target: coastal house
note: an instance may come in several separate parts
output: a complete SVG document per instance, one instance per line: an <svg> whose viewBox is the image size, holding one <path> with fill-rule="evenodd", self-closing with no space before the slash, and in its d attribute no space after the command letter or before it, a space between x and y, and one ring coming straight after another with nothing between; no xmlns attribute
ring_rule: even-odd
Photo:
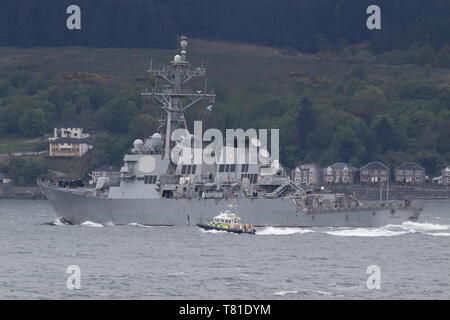
<svg viewBox="0 0 450 320"><path fill-rule="evenodd" d="M295 184L314 185L320 184L322 180L322 169L318 166L314 164L302 164L292 170L291 175L292 180Z"/></svg>
<svg viewBox="0 0 450 320"><path fill-rule="evenodd" d="M340 184L338 183L347 184L351 184L355 183L355 177L357 169L354 167L346 163L336 163L323 169L323 182L326 184Z"/></svg>
<svg viewBox="0 0 450 320"><path fill-rule="evenodd" d="M377 183L381 181L388 181L389 179L389 175L390 169L386 166L383 164L379 162L371 162L360 168L360 183Z"/></svg>
<svg viewBox="0 0 450 320"><path fill-rule="evenodd" d="M442 184L445 185L450 185L450 166L448 166L441 171L442 180Z"/></svg>
<svg viewBox="0 0 450 320"><path fill-rule="evenodd" d="M425 181L425 169L418 164L414 162L406 162L395 168L395 181L400 183L417 184L423 184Z"/></svg>
<svg viewBox="0 0 450 320"><path fill-rule="evenodd" d="M440 176L432 178L432 184L435 185L442 185L442 176Z"/></svg>
<svg viewBox="0 0 450 320"><path fill-rule="evenodd" d="M54 128L54 136L49 138L49 157L82 157L93 148L88 138L91 136L87 133L83 133L84 129L79 125L73 122L64 122Z"/></svg>
<svg viewBox="0 0 450 320"><path fill-rule="evenodd" d="M0 184L7 184L11 183L12 180L5 175L4 173L0 173Z"/></svg>
<svg viewBox="0 0 450 320"><path fill-rule="evenodd" d="M105 177L109 178L111 185L115 185L119 184L120 180L120 174L119 170L115 167L111 165L102 165L92 171L90 183L92 184L96 184L99 177Z"/></svg>

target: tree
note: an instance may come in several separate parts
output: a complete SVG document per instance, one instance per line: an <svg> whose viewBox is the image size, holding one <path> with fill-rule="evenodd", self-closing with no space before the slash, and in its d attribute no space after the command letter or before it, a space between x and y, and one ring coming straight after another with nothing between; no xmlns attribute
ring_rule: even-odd
<svg viewBox="0 0 450 320"><path fill-rule="evenodd" d="M48 171L48 167L44 159L39 158L37 159L25 159L17 157L13 157L8 163L8 174L13 180L16 184L21 185L33 185L36 181L39 176L45 175Z"/></svg>
<svg viewBox="0 0 450 320"><path fill-rule="evenodd" d="M382 149L385 153L385 151L394 149L397 146L394 128L395 125L393 120L390 116L385 114L380 115L376 116L373 120L371 124L371 129L373 137L374 137L375 143L382 147Z"/></svg>
<svg viewBox="0 0 450 320"><path fill-rule="evenodd" d="M418 99L427 100L432 100L437 94L437 90L434 84L428 81L415 80L405 84L400 91L400 98L408 100Z"/></svg>
<svg viewBox="0 0 450 320"><path fill-rule="evenodd" d="M107 102L105 106L101 108L99 112L99 116L105 128L106 129L112 132L119 133L123 133L128 131L131 119L135 116L137 109L133 101L129 101L122 97L120 98L114 98Z"/></svg>
<svg viewBox="0 0 450 320"><path fill-rule="evenodd" d="M41 136L46 132L47 126L46 116L44 111L40 109L27 109L24 113L19 120L19 124L20 130L24 136L32 137Z"/></svg>
<svg viewBox="0 0 450 320"><path fill-rule="evenodd" d="M146 138L153 134L156 130L158 125L158 120L152 116L148 114L142 114L133 118L130 123L129 126L130 133L135 137L138 138Z"/></svg>
<svg viewBox="0 0 450 320"><path fill-rule="evenodd" d="M370 86L365 89L357 93L353 98L353 106L354 104L353 113L359 117L363 119L369 124L372 120L375 115L383 111L385 107L386 103L386 98L384 92L380 87Z"/></svg>
<svg viewBox="0 0 450 320"><path fill-rule="evenodd" d="M311 101L307 97L303 97L299 104L300 108L297 113L296 119L297 131L299 139L299 145L302 149L302 147L306 147L308 135L311 132L315 129L315 121L314 114Z"/></svg>
<svg viewBox="0 0 450 320"><path fill-rule="evenodd" d="M11 86L8 80L0 80L0 98L8 96L10 92Z"/></svg>

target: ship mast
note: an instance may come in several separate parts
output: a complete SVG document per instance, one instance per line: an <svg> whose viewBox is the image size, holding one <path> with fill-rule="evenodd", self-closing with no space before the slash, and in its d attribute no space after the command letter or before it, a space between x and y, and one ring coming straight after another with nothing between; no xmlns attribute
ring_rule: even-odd
<svg viewBox="0 0 450 320"><path fill-rule="evenodd" d="M170 64L159 69L153 69L153 64L148 71L150 75L163 79L170 84L163 88L158 88L155 81L155 88L151 91L146 91L141 94L144 96L152 96L162 104L162 108L166 113L165 125L166 123L164 158L169 160L172 146L171 141L172 132L176 129L181 127L187 129L184 115L184 111L201 100L208 98L211 104L215 103L215 94L206 92L206 85L205 92L193 90L185 87L186 83L195 77L205 77L206 73L206 69L202 67L197 67L193 68L190 63L186 60L188 42L186 36L181 36L180 41L181 50L180 54L175 55Z"/></svg>

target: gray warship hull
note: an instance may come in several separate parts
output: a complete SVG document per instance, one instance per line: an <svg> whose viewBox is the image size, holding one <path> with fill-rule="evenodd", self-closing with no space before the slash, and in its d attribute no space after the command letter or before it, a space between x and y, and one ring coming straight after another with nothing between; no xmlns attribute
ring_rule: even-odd
<svg viewBox="0 0 450 320"><path fill-rule="evenodd" d="M273 226L278 227L374 227L392 224L400 224L408 220L416 221L421 211L413 208L402 208L395 210L388 208L361 208L337 210L326 212L307 213L297 208L293 199L265 199L261 198L253 199L163 199L111 199L81 194L72 190L50 186L40 185L43 191L52 205L57 217L72 224L80 224L87 221L104 224L126 225L132 223L154 226L178 226L195 225L210 220L220 212L232 205L236 206L243 221L259 227Z"/></svg>

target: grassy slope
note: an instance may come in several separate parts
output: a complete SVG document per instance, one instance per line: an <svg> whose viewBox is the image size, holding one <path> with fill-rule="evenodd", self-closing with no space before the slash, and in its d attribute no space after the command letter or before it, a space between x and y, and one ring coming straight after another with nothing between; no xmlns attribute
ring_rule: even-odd
<svg viewBox="0 0 450 320"><path fill-rule="evenodd" d="M202 59L209 72L208 80L211 88L215 88L219 92L226 90L231 101L242 100L238 98L243 95L242 91L249 86L259 86L277 95L289 95L293 88L293 80L288 74L293 71L301 72L307 76L322 77L333 80L338 81L356 65L352 63L348 63L332 58L327 58L315 55L300 54L296 56L283 56L276 50L272 48L241 44L191 39L189 45L188 54L192 64L200 64ZM80 47L62 47L60 48L0 48L0 65L3 70L14 69L19 66L38 71L61 73L82 72L98 73L111 76L120 81L134 81L138 77L144 77L152 56L155 65L164 64L172 58L176 50L134 49L115 48L103 49ZM378 82L389 83L389 78L396 77L411 79L424 74L424 68L409 66L390 66L373 64L367 66L367 79ZM431 73L432 77L437 77L450 81L450 74L449 70L433 69ZM148 86L152 86L153 82L148 82ZM219 94L218 103L222 100Z"/></svg>
<svg viewBox="0 0 450 320"><path fill-rule="evenodd" d="M43 139L39 138L10 138L0 137L0 154L10 153L11 152L34 151L43 151L46 147L46 143Z"/></svg>
<svg viewBox="0 0 450 320"><path fill-rule="evenodd" d="M216 111L223 114L229 112L238 113L249 104L265 98L261 93L269 93L275 96L284 97L294 95L295 79L289 76L289 72L300 72L308 77L321 77L338 83L356 64L342 61L335 57L301 54L294 56L283 56L273 48L242 44L191 39L189 43L188 55L193 65L199 65L203 61L209 72L208 77L209 88L215 89L217 96ZM122 49L115 48L103 49L80 47L62 47L60 48L0 48L0 72L6 72L20 68L41 72L62 73L83 72L96 73L112 77L118 81L133 83L141 87L152 87L153 81L136 82L137 78L146 77L145 69L149 67L151 56L155 65L162 65L171 59L176 50L134 49ZM423 76L427 71L430 77L450 81L450 71L442 69L429 69L413 66L390 66L378 64L365 65L367 71L365 79L388 89L393 80L408 80ZM8 139L4 137L0 141L0 152L23 151L30 148L33 141L26 139ZM251 126L251 119L242 119L241 127ZM203 84L198 84L198 88L203 88Z"/></svg>

